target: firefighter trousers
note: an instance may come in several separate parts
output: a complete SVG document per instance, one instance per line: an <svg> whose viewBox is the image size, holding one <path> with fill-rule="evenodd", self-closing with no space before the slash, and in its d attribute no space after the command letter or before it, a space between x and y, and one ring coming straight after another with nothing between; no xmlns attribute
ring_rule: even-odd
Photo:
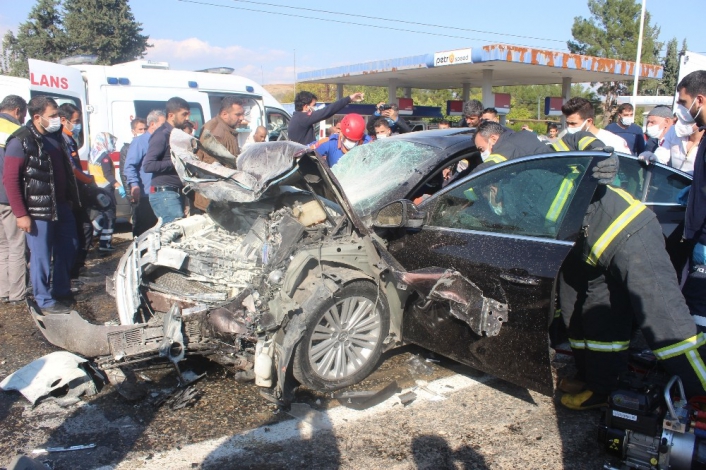
<svg viewBox="0 0 706 470"><path fill-rule="evenodd" d="M579 371L579 378L586 381L589 389L602 394L617 389L619 374L627 370L628 349L633 328L640 328L648 344L669 374L680 376L689 396L706 394L706 367L702 358L706 353L706 339L698 331L680 290L675 271L666 250L661 226L655 217L645 226L626 239L606 267L593 267L584 262L581 256L581 242L564 263L559 281L559 302Z"/></svg>

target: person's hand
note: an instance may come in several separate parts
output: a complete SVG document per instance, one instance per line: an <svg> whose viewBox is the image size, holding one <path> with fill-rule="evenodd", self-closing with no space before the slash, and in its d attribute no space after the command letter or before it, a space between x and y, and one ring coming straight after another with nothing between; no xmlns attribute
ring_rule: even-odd
<svg viewBox="0 0 706 470"><path fill-rule="evenodd" d="M644 151L638 156L638 160L645 163L647 165L649 165L657 161L657 157L653 152L649 151Z"/></svg>
<svg viewBox="0 0 706 470"><path fill-rule="evenodd" d="M614 155L602 160L597 163L592 172L592 177L597 180L600 185L607 185L612 183L617 175L619 168L619 160L617 156Z"/></svg>
<svg viewBox="0 0 706 470"><path fill-rule="evenodd" d="M360 92L357 92L349 96L352 102L359 102L363 101L364 97L364 93Z"/></svg>
<svg viewBox="0 0 706 470"><path fill-rule="evenodd" d="M17 222L16 222L18 229L26 233L30 233L32 226L32 220L30 216L17 217Z"/></svg>
<svg viewBox="0 0 706 470"><path fill-rule="evenodd" d="M398 119L399 114L398 110L397 110L393 108L386 110L382 111L381 116L389 118L396 122Z"/></svg>
<svg viewBox="0 0 706 470"><path fill-rule="evenodd" d="M124 198L126 197L126 193L125 188L121 185L117 187L119 194L122 198Z"/></svg>
<svg viewBox="0 0 706 470"><path fill-rule="evenodd" d="M444 170L443 168L442 175L444 179L446 179L450 178L452 176L452 172L450 168L445 168Z"/></svg>
<svg viewBox="0 0 706 470"><path fill-rule="evenodd" d="M132 186L130 189L130 196L133 203L135 203L139 202L141 195L139 186Z"/></svg>

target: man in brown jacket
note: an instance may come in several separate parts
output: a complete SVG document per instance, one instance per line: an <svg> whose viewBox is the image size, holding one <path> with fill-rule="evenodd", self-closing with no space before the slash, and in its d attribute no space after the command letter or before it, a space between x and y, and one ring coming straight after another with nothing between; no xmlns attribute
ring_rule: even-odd
<svg viewBox="0 0 706 470"><path fill-rule="evenodd" d="M204 124L202 132L208 130L215 138L219 142L232 154L237 157L240 152L238 141L238 134L236 129L243 120L245 114L243 104L238 98L231 96L227 96L222 99L219 114ZM194 197L194 206L198 209L205 211L209 203L208 199L196 193ZM197 158L206 163L212 163L216 161L215 159L200 149L197 151Z"/></svg>

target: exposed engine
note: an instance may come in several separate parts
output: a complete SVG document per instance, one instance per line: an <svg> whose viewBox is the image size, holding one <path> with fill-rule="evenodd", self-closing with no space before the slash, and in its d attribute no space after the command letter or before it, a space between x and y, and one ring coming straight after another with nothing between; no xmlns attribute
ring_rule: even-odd
<svg viewBox="0 0 706 470"><path fill-rule="evenodd" d="M665 384L631 374L621 378L621 388L610 395L608 408L604 410L598 438L609 454L621 460L620 467L607 464L603 467L609 470L628 469L651 470L673 470L706 469L706 412L699 410L699 398L687 401L681 381L676 375Z"/></svg>

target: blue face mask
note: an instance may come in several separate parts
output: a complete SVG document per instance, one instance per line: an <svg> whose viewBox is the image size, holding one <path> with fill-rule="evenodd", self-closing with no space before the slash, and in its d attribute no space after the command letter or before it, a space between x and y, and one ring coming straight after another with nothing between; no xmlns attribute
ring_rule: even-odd
<svg viewBox="0 0 706 470"><path fill-rule="evenodd" d="M82 124L80 123L76 123L78 124L74 124L71 132L74 137L77 137L80 133L82 129Z"/></svg>

